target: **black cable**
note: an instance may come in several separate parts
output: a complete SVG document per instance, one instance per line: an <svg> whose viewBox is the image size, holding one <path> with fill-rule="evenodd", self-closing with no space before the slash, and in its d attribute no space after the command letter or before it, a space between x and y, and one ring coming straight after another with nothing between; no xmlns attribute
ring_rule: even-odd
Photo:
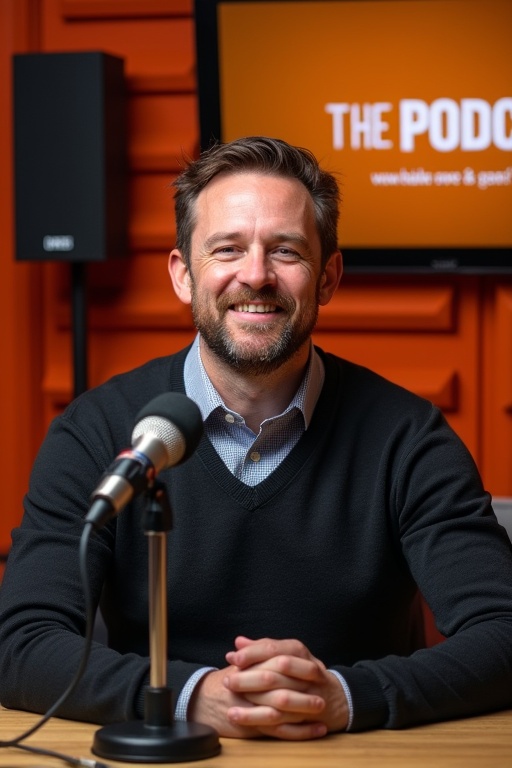
<svg viewBox="0 0 512 768"><path fill-rule="evenodd" d="M74 691L82 676L88 661L92 644L94 621L94 608L91 596L87 568L87 553L90 536L93 531L93 524L87 520L81 536L79 548L79 565L85 602L86 624L85 642L80 664L70 684L61 696L33 726L15 738L7 741L0 741L0 748L17 748L34 753L59 758L73 766L84 766L88 768L109 768L105 764L92 759L77 758L61 753L36 747L20 744L38 730L53 716Z"/></svg>
<svg viewBox="0 0 512 768"><path fill-rule="evenodd" d="M111 768L107 764L94 759L84 758L77 758L57 751L20 744L11 745L15 748L23 750L32 753L49 757L53 757L62 760L73 767L94 768Z"/></svg>

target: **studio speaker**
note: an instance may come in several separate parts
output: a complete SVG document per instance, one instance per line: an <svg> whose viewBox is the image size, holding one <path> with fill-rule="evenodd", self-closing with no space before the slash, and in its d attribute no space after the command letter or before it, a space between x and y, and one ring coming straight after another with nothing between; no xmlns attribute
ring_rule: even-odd
<svg viewBox="0 0 512 768"><path fill-rule="evenodd" d="M101 52L19 54L13 57L16 260L54 260L74 262L98 262L123 255L126 250L127 193L126 162L126 123L124 65L123 59Z"/></svg>

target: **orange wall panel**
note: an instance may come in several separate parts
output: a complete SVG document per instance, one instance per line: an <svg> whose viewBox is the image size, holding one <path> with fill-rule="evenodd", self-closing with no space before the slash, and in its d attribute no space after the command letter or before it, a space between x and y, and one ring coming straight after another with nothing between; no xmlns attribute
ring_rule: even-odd
<svg viewBox="0 0 512 768"><path fill-rule="evenodd" d="M168 93L164 94L145 93L132 93L129 103L129 145L128 149L130 165L133 172L148 172L170 173L179 169L183 157L193 157L197 150L198 121L197 110L197 99L195 94Z"/></svg>
<svg viewBox="0 0 512 768"><path fill-rule="evenodd" d="M512 496L512 278L501 281L497 284L490 280L486 283L485 304L485 312L483 318L485 333L484 338L482 371L483 375L482 410L483 435L482 442L483 447L482 470L496 496Z"/></svg>
<svg viewBox="0 0 512 768"><path fill-rule="evenodd" d="M193 90L195 86L194 74L195 60L193 18L173 9L177 6L172 2L167 3L167 10L163 10L159 17L143 14L145 3L141 1L135 4L139 13L130 17L129 6L124 2L117 3L124 12L120 18L112 14L99 15L93 6L99 9L103 3L90 3L90 12L81 14L78 19L62 12L72 3L64 5L60 0L44 0L41 24L42 50L65 51L101 50L125 58L128 85L131 89L145 92L152 90L160 92Z"/></svg>

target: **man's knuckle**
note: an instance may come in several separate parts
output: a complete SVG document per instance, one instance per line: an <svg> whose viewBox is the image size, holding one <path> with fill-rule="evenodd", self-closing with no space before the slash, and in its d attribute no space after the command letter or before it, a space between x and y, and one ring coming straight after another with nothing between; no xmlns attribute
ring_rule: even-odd
<svg viewBox="0 0 512 768"><path fill-rule="evenodd" d="M289 707L291 699L291 694L286 690L282 689L277 691L275 695L276 704L279 709L285 709Z"/></svg>
<svg viewBox="0 0 512 768"><path fill-rule="evenodd" d="M291 665L291 660L289 656L283 655L278 655L275 660L278 673L286 673L290 671Z"/></svg>
<svg viewBox="0 0 512 768"><path fill-rule="evenodd" d="M262 676L262 683L265 688L272 687L276 681L276 677L275 673L269 670L265 670L261 672Z"/></svg>

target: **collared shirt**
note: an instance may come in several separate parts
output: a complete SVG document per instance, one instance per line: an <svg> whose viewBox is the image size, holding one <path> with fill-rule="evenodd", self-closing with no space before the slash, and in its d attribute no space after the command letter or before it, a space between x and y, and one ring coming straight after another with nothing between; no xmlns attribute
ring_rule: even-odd
<svg viewBox="0 0 512 768"><path fill-rule="evenodd" d="M261 482L275 470L291 451L309 425L324 382L325 373L323 363L312 344L307 369L299 388L286 409L280 414L262 421L257 435L247 426L243 417L227 407L209 378L201 359L199 339L197 335L185 361L184 378L186 394L198 405L203 419L205 432L220 457L232 473L245 484L254 486ZM217 668L203 667L195 672L188 680L178 697L175 714L176 720L186 721L190 700L196 686L203 676ZM328 670L338 679L346 695L349 712L348 731L353 719L353 705L350 691L344 677L335 670Z"/></svg>
<svg viewBox="0 0 512 768"><path fill-rule="evenodd" d="M294 447L309 424L323 385L324 377L323 363L313 347L305 375L295 395L288 406L282 413L263 421L257 435L247 426L243 417L226 406L211 382L204 368L200 353L199 336L197 336L185 362L184 375L186 394L198 405L204 422L205 432L219 455L233 475L247 485L255 486L272 473Z"/></svg>

